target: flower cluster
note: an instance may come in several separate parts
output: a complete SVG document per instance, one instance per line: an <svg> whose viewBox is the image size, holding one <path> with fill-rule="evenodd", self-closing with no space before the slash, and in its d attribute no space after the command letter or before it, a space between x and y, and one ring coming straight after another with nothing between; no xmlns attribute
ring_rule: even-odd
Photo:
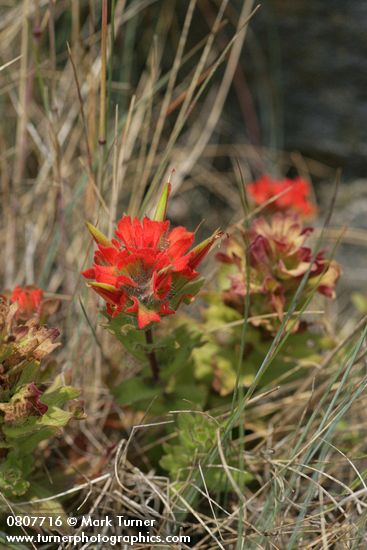
<svg viewBox="0 0 367 550"><path fill-rule="evenodd" d="M201 285L199 274L196 269L220 234L216 232L209 238L190 250L194 240L194 233L188 231L183 227L170 228L170 222L165 220L166 206L170 189L169 184L164 188L154 220L146 217L141 221L137 218L132 219L128 216L124 216L119 220L115 234L116 238L109 240L91 224L87 226L98 246L94 256L94 266L82 273L90 281L89 286L107 302L107 312L111 317L123 312L137 317L138 327L142 329L153 322L159 322L162 316L173 314L182 301L189 302L198 291Z"/></svg>
<svg viewBox="0 0 367 550"><path fill-rule="evenodd" d="M17 321L27 321L31 319L35 319L42 324L47 320L49 316L54 315L58 310L60 306L60 300L53 298L44 298L43 290L33 285L26 285L24 288L18 285L14 288L9 297L10 302L17 304L16 317Z"/></svg>
<svg viewBox="0 0 367 550"><path fill-rule="evenodd" d="M43 296L43 291L39 288L29 285L23 288L18 285L13 290L11 294L10 301L18 304L17 315L18 319L26 320L30 318L35 314L39 313Z"/></svg>
<svg viewBox="0 0 367 550"><path fill-rule="evenodd" d="M287 178L280 180L276 180L267 175L265 175L256 181L249 184L246 188L251 199L258 205L269 203L267 206L271 209L286 211L291 210L305 217L310 216L316 212L316 207L311 198L311 191L310 184L305 180L299 177L292 179Z"/></svg>
<svg viewBox="0 0 367 550"><path fill-rule="evenodd" d="M240 239L233 237L229 238L226 244L226 252L217 254L217 259L223 263L232 265L235 271L230 274L230 288L224 291L224 300L226 304L243 313L245 297L248 291L250 295L250 312L252 325L261 325L271 332L275 329L291 302L303 276L308 272L308 278L301 301L306 299L314 290L330 298L334 297L336 283L340 274L340 267L335 261L326 259L324 253L320 251L315 257L311 249L305 245L306 238L313 230L304 226L299 218L295 215L278 212L267 221L263 216L255 220L247 233L243 232ZM247 257L245 252L247 244L249 246Z"/></svg>

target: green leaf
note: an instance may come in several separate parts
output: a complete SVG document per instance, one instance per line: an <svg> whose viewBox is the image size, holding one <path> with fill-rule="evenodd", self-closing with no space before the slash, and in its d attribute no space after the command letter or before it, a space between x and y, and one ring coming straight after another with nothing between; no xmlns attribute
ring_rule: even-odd
<svg viewBox="0 0 367 550"><path fill-rule="evenodd" d="M54 384L48 388L42 396L40 400L43 403L49 406L49 407L54 406L60 407L65 404L69 401L77 398L80 394L80 390L77 389L71 386L60 386L56 388Z"/></svg>
<svg viewBox="0 0 367 550"><path fill-rule="evenodd" d="M164 221L166 217L167 204L169 196L171 189L171 185L168 181L163 187L161 195L159 199L155 213L153 219L156 221Z"/></svg>
<svg viewBox="0 0 367 550"><path fill-rule="evenodd" d="M104 326L113 333L115 337L119 340L124 347L133 357L142 362L146 362L145 349L145 340L144 331L137 329L136 325L132 323L132 317L124 314L121 314L113 318L107 318L108 322Z"/></svg>
<svg viewBox="0 0 367 550"><path fill-rule="evenodd" d="M188 470L199 461L205 457L215 443L216 439L216 430L218 426L216 422L207 416L200 413L196 414L190 413L180 413L177 418L178 429L177 432L177 440L173 443L168 443L164 445L165 455L160 461L160 465L165 469L169 471L172 476L181 479L182 474L185 478Z"/></svg>
<svg viewBox="0 0 367 550"><path fill-rule="evenodd" d="M78 396L80 391L70 386L56 386L61 382L61 378L57 378L52 386L42 395L41 402L48 406L47 412L40 416L30 416L17 422L3 424L2 428L5 439L3 446L12 448L19 454L26 455L32 453L41 441L46 440L53 436L59 428L65 426L70 419L74 416L73 412L66 411L59 407Z"/></svg>
<svg viewBox="0 0 367 550"><path fill-rule="evenodd" d="M48 426L61 427L65 426L73 415L73 412L66 411L58 407L54 406L50 406L46 413L37 419L37 426Z"/></svg>
<svg viewBox="0 0 367 550"><path fill-rule="evenodd" d="M182 277L176 277L176 279L173 279L172 285L173 289L173 297L170 301L170 304L173 309L176 310L181 302L183 297L187 295L194 296L199 292L203 285L205 281L204 277L199 277L193 281L189 281ZM189 304L190 300L185 300L184 301Z"/></svg>
<svg viewBox="0 0 367 550"><path fill-rule="evenodd" d="M15 439L21 437L25 435L29 436L32 433L38 429L37 423L38 417L34 416L30 416L24 421L20 423L6 424L3 425L3 432L6 438Z"/></svg>
<svg viewBox="0 0 367 550"><path fill-rule="evenodd" d="M0 490L6 497L11 498L17 497L25 494L29 488L30 484L25 478L24 472L27 468L23 460L18 457L13 453L9 453L4 461L0 466Z"/></svg>
<svg viewBox="0 0 367 550"><path fill-rule="evenodd" d="M33 452L37 447L39 443L52 437L55 432L55 428L43 427L40 428L37 424L37 431L29 435L21 437L15 437L13 443L14 448L16 445L17 452L24 454L29 454Z"/></svg>
<svg viewBox="0 0 367 550"><path fill-rule="evenodd" d="M86 226L88 230L92 236L96 243L101 244L101 245L107 247L112 247L113 245L111 241L99 230L89 222L86 222Z"/></svg>
<svg viewBox="0 0 367 550"><path fill-rule="evenodd" d="M39 370L40 363L39 362L34 360L27 364L22 370L21 375L14 389L14 393L22 386L36 381L37 375L37 374Z"/></svg>
<svg viewBox="0 0 367 550"><path fill-rule="evenodd" d="M149 401L161 395L164 390L159 386L154 387L151 381L142 379L142 377L138 376L127 380L112 390L112 392L119 404L124 406L136 403Z"/></svg>
<svg viewBox="0 0 367 550"><path fill-rule="evenodd" d="M177 490L177 483L184 482L190 477L190 471L198 468L199 462L202 466L202 470L208 490L225 491L227 483L227 477L222 464L205 464L206 458L216 444L216 433L220 426L216 420L203 413L185 413L178 414L177 421L177 438L171 442L163 445L165 453L160 462L161 467L169 472L171 480L175 480L175 485ZM248 483L254 478L249 472L236 470L235 466L238 461L238 450L229 446L226 450L226 460L229 467L234 466L231 472L236 482Z"/></svg>

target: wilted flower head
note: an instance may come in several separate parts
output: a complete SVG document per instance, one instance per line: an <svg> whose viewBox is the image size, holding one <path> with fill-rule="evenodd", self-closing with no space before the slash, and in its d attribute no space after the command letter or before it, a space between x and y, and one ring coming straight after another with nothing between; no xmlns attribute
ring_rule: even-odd
<svg viewBox="0 0 367 550"><path fill-rule="evenodd" d="M194 233L188 231L183 227L170 228L170 222L165 220L166 206L170 189L169 184L164 188L154 219L146 217L141 220L124 216L118 221L115 238L110 241L98 230L89 223L87 226L98 246L94 256L94 266L83 272L84 277L93 281L88 285L106 301L108 315L115 316L121 312L137 316L138 328L143 328L151 323L160 321L161 316L173 314L182 301L189 302L198 291L202 283L196 268L208 252L214 242L221 234L217 231L209 238L190 250L194 240Z"/></svg>
<svg viewBox="0 0 367 550"><path fill-rule="evenodd" d="M14 385L18 380L24 367L30 363L38 363L55 350L60 344L56 342L59 332L58 328L49 328L45 326L40 326L35 318L30 319L23 323L19 323L16 317L17 311L17 303L10 304L8 300L5 296L0 296L0 402L1 400L1 391L6 391Z"/></svg>
<svg viewBox="0 0 367 550"><path fill-rule="evenodd" d="M36 320L32 319L21 325L15 324L14 320L16 311L13 305L9 307L4 299L0 296L0 354L2 358L1 363L2 367L6 370L26 360L33 360L40 361L60 345L56 340L60 333L57 328L50 328L38 325Z"/></svg>
<svg viewBox="0 0 367 550"><path fill-rule="evenodd" d="M276 321L281 320L291 301L305 272L309 272L308 278L302 299L306 299L310 292L314 289L328 297L333 298L335 294L335 286L340 274L340 268L336 261L326 259L323 252L319 252L315 258L310 247L305 246L305 242L312 229L304 226L297 215L277 213L268 220L262 217L255 220L249 230L248 235L242 234L241 238L231 237L226 244L226 252L217 254L218 261L235 266L234 272L230 276L230 288L224 292L224 300L226 304L243 313L244 301L248 289L251 296L251 313L253 325L261 325L271 331L276 327ZM247 257L250 265L246 265L246 241L249 247ZM276 314L275 322L266 314Z"/></svg>
<svg viewBox="0 0 367 550"><path fill-rule="evenodd" d="M311 198L311 190L309 182L299 177L292 179L285 178L280 180L272 179L269 175L265 175L258 180L247 185L246 189L250 197L258 206L271 201L268 206L270 209L286 211L292 210L303 216L308 217L316 212L316 207ZM270 200L279 195L275 200Z"/></svg>

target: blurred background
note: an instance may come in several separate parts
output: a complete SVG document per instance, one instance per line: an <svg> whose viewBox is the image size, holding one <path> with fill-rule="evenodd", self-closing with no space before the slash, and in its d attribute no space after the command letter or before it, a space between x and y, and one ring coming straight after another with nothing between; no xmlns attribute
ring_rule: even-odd
<svg viewBox="0 0 367 550"><path fill-rule="evenodd" d="M367 115L365 55L367 44L365 29L367 14L367 4L358 1L348 2L335 1L331 4L318 0L314 2L266 0L253 21L253 31L250 35L247 44L250 55L252 80L257 82L258 90L262 84L267 91L264 96L268 95L268 111L273 112L275 125L278 129L278 144L288 150L297 150L306 156L335 168L342 167L345 179L365 177L366 119ZM268 117L262 117L262 137L267 143L271 143Z"/></svg>

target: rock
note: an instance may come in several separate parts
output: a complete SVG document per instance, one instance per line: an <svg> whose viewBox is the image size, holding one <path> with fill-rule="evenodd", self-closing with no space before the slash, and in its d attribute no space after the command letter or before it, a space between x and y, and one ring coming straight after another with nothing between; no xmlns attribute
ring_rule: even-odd
<svg viewBox="0 0 367 550"><path fill-rule="evenodd" d="M281 124L284 132L284 148L288 150L298 150L305 155L343 169L344 175L348 177L364 177L367 146L367 4L362 0L328 2L324 0L266 0L254 18L247 48L244 52L243 63L245 69L250 63L249 78L257 100L259 112L269 118L269 110L273 110L274 118L273 125ZM269 121L265 119L267 124L262 123L262 140L264 145L269 145L270 140ZM269 89L261 92L257 89L267 84ZM264 60L267 67L260 67Z"/></svg>

